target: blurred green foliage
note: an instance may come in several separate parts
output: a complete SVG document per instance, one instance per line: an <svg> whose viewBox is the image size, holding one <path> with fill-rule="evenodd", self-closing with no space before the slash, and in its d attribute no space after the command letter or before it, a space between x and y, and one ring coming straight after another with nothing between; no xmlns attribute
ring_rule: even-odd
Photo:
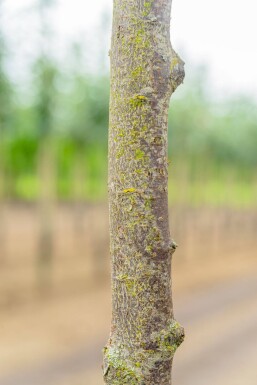
<svg viewBox="0 0 257 385"><path fill-rule="evenodd" d="M14 87L8 79L4 58L4 38L0 29L0 121L1 133L5 127L5 135L1 134L1 164L5 165L4 177L5 194L8 199L29 200L38 200L40 188L38 166L41 154L40 149L45 137L53 155L55 172L53 173L56 198L64 200L80 199L89 200L105 199L107 192L107 149L108 127L109 79L106 73L94 73L84 70L85 66L82 53L83 49L79 44L74 44L70 53L70 66L58 64L44 51L40 52L32 67L31 76L31 98L24 98L18 87ZM256 205L257 127L257 111L255 101L241 95L225 100L215 101L210 96L206 74L202 68L198 68L190 82L188 81L177 91L171 102L169 125L169 155L171 162L170 194L172 203L195 204L213 204Z"/></svg>
<svg viewBox="0 0 257 385"><path fill-rule="evenodd" d="M188 191L183 200L193 203L225 203L230 200L240 203L252 204L255 200L256 189L253 184L257 182L256 176L257 156L256 148L257 138L257 114L256 106L252 101L242 97L217 103L211 102L200 87L204 87L203 80L196 77L195 82L184 88L171 104L169 126L169 151L171 162L171 194L175 202L181 200L181 189ZM57 167L56 186L57 197L61 199L73 199L74 170L80 165L83 182L83 199L100 199L106 196L108 112L108 78L104 76L81 74L70 77L68 91L63 92L62 88L55 90L56 99L54 104L53 119L54 123L51 132L51 144L54 152ZM10 134L5 141L6 164L8 164L9 180L8 196L13 199L36 199L38 195L38 183L37 164L42 137L38 111L43 112L37 103L31 105L17 104ZM61 82L66 80L59 74Z"/></svg>

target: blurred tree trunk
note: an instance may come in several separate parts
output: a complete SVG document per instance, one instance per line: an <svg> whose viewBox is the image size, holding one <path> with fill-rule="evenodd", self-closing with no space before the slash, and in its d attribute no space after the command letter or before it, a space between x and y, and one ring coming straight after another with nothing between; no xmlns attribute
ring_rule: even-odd
<svg viewBox="0 0 257 385"><path fill-rule="evenodd" d="M41 293L42 294L46 293L50 288L51 284L51 277L53 258L53 224L55 191L54 180L55 182L54 159L50 139L44 138L41 142L40 149L38 171L40 180L39 205L39 220L40 224L39 245L38 264L37 262L38 274L38 286Z"/></svg>
<svg viewBox="0 0 257 385"><path fill-rule="evenodd" d="M5 61L7 52L5 35L4 31L3 14L3 0L0 0L0 264L2 265L6 260L6 231L5 214L6 186L7 174L6 170L7 168L5 156L5 143L6 134L11 126L10 125L10 120L12 113L11 111L12 107L12 101L13 91L5 69Z"/></svg>
<svg viewBox="0 0 257 385"><path fill-rule="evenodd" d="M172 48L170 42L170 22L171 0L114 0L114 7L111 55L111 81L109 147L109 180L110 226L112 269L112 330L109 342L104 351L104 377L107 385L167 385L171 384L171 371L173 355L184 338L183 328L174 320L171 293L171 257L177 245L170 238L168 215L168 174L167 141L168 111L170 96L184 79L184 64Z"/></svg>
<svg viewBox="0 0 257 385"><path fill-rule="evenodd" d="M0 263L2 265L5 259L5 250L4 217L4 175L4 132L6 108L5 101L6 96L5 93L6 89L5 84L6 83L5 79L5 75L3 67L4 47L4 41L2 31L0 28ZM2 23L2 1L0 0L0 23L1 21L0 27Z"/></svg>
<svg viewBox="0 0 257 385"><path fill-rule="evenodd" d="M76 241L76 243L79 247L77 251L80 256L83 252L82 244L84 239L84 218L85 214L84 199L85 196L84 191L84 186L86 178L85 176L86 172L84 162L84 148L78 144L76 148L76 152L74 161L73 172L73 184L72 182L73 188L72 193L74 198L75 204L74 212L75 218L74 234Z"/></svg>
<svg viewBox="0 0 257 385"><path fill-rule="evenodd" d="M40 224L39 247L39 253L37 262L38 274L38 283L40 291L44 294L50 288L53 257L53 211L55 195L55 167L52 134L54 123L54 113L56 93L54 84L57 73L57 69L51 56L52 43L53 37L48 13L55 0L38 0L38 4L41 52L35 63L35 73L37 78L35 83L37 87L37 105L38 131L40 142L38 165L39 182L40 186L39 193L39 220Z"/></svg>
<svg viewBox="0 0 257 385"><path fill-rule="evenodd" d="M1 127L0 128L0 265L2 266L6 259L5 238L5 219L4 204L5 194L4 179L6 175L5 176L4 163L4 156L3 135L3 131Z"/></svg>
<svg viewBox="0 0 257 385"><path fill-rule="evenodd" d="M39 100L37 112L38 112L38 124L40 139L40 143L38 163L39 185L39 213L40 229L39 244L38 267L38 282L40 291L44 292L50 288L53 256L53 212L55 196L55 170L54 153L52 137L54 98L55 95L53 86L55 74L55 69L51 67L51 63L45 58L39 59Z"/></svg>

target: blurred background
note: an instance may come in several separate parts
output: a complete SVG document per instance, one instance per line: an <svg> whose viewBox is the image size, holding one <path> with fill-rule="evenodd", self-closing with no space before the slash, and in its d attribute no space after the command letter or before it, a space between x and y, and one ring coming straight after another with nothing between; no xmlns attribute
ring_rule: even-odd
<svg viewBox="0 0 257 385"><path fill-rule="evenodd" d="M110 291L107 189L107 156L110 34L112 0L96 0L94 4L78 0L0 0L0 385L103 385L101 369L101 349L107 340L110 327ZM173 97L170 109L169 130L170 175L169 192L172 236L180 246L174 255L173 274L174 304L176 317L186 328L187 339L176 355L174 366L174 383L182 385L231 384L256 385L257 327L257 118L257 98L255 2L246 0L243 5L231 0L217 0L214 5L202 0L176 0L173 5L172 40L176 49L186 62L186 80Z"/></svg>

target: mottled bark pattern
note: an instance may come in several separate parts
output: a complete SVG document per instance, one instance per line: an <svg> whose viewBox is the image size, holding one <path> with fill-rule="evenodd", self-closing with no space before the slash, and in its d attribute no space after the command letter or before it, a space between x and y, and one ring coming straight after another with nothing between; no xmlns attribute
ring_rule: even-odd
<svg viewBox="0 0 257 385"><path fill-rule="evenodd" d="M110 53L111 65L110 125L109 134L109 187L111 240L113 307L112 329L110 339L104 350L104 378L107 385L170 385L172 360L175 351L184 338L183 329L173 318L171 291L171 258L176 246L170 237L168 218L168 201L167 192L168 172L167 143L168 107L171 94L184 79L184 64L172 48L170 42L170 22L171 0L114 0L112 45Z"/></svg>

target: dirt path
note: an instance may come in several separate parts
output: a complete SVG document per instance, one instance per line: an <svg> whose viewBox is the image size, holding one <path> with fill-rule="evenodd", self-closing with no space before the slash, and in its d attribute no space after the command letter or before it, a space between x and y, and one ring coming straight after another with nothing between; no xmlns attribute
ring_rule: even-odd
<svg viewBox="0 0 257 385"><path fill-rule="evenodd" d="M174 369L174 383L182 385L224 385L240 384L249 385L256 385L257 379L256 357L257 353L257 283L256 274L230 285L216 288L186 302L179 304L179 319L183 320L187 331L187 338L183 346L176 354Z"/></svg>
<svg viewBox="0 0 257 385"><path fill-rule="evenodd" d="M181 349L177 352L174 367L174 384L185 385L237 385L241 384L248 385L257 385L257 369L256 365L257 349L257 279L255 274L229 283L211 287L204 292L191 294L176 301L175 305L177 317L186 328L187 338ZM0 379L0 385L102 385L101 374L101 349L105 341L106 333L99 335L99 341L91 347L79 349L62 359L52 360L46 364L37 366L32 369L14 374Z"/></svg>

